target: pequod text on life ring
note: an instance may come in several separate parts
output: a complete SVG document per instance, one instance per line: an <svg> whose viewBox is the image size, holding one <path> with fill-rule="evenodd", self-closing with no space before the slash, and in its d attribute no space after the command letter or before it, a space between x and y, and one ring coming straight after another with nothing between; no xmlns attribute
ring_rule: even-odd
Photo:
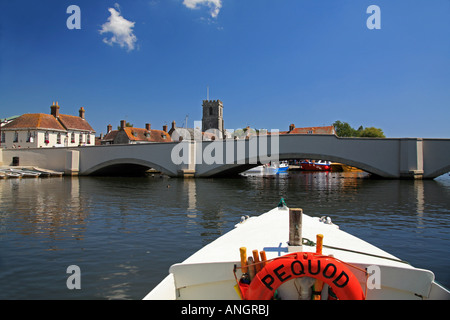
<svg viewBox="0 0 450 320"><path fill-rule="evenodd" d="M296 252L275 259L267 264L255 277L246 291L245 296L245 300L261 300L270 299L277 288L286 281L296 278L306 276L318 279L329 285L333 290L339 299L358 300L364 299L364 294L357 278L343 263L338 260L331 257L309 252Z"/></svg>

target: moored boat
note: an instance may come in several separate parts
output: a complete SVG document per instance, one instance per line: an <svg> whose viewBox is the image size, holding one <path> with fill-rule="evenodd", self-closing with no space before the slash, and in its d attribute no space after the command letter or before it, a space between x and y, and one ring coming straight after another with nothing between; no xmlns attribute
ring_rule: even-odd
<svg viewBox="0 0 450 320"><path fill-rule="evenodd" d="M305 160L300 163L300 170L309 171L330 171L332 167L331 168L331 164L329 161L317 160Z"/></svg>
<svg viewBox="0 0 450 320"><path fill-rule="evenodd" d="M284 161L282 162L278 165L278 169L277 173L283 173L288 171L289 167L288 163Z"/></svg>
<svg viewBox="0 0 450 320"><path fill-rule="evenodd" d="M242 175L251 175L255 174L262 175L274 175L287 172L289 168L289 165L285 162L274 162L258 166L248 170L244 172L242 172Z"/></svg>
<svg viewBox="0 0 450 320"><path fill-rule="evenodd" d="M22 177L22 173L18 172L19 171L8 169L0 169L0 170L3 174L5 178L20 178Z"/></svg>
<svg viewBox="0 0 450 320"><path fill-rule="evenodd" d="M182 262L172 265L167 276L151 291L143 298L147 300L194 300L201 299L205 300L300 299L343 299L369 300L388 299L450 299L450 292L435 281L434 275L431 271L417 268L377 247L342 230L327 217L313 217L303 214L301 209L286 208L280 201L281 205L257 217L244 216L235 228L204 247Z"/></svg>

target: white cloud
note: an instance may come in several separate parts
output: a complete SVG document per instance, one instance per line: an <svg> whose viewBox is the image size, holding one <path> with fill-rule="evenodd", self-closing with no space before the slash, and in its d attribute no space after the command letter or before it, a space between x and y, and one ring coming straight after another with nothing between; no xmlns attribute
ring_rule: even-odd
<svg viewBox="0 0 450 320"><path fill-rule="evenodd" d="M207 5L210 9L210 13L213 18L217 17L222 6L222 0L184 0L183 3L187 8L194 9L198 9L198 6L203 5Z"/></svg>
<svg viewBox="0 0 450 320"><path fill-rule="evenodd" d="M133 34L133 30L135 23L127 20L121 16L119 5L115 4L116 9L112 8L107 9L111 15L106 22L102 25L102 29L99 30L100 34L109 33L113 34L108 38L104 38L102 41L112 46L115 43L120 45L120 47L127 47L129 51L134 50L137 39L137 37ZM119 11L116 11L117 8Z"/></svg>

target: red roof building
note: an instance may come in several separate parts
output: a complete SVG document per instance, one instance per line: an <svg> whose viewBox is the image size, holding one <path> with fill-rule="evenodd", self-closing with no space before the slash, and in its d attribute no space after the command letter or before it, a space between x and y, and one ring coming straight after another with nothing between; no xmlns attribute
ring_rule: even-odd
<svg viewBox="0 0 450 320"><path fill-rule="evenodd" d="M59 113L60 107L57 102L53 102L50 114L38 113L21 115L5 125L1 129L1 146L7 148L29 148L52 147L59 147L63 146L68 147L84 145L95 145L95 131L84 118L85 112L84 107L80 108L78 117Z"/></svg>
<svg viewBox="0 0 450 320"><path fill-rule="evenodd" d="M335 134L335 130L334 126L330 126L310 127L296 128L294 124L289 125L289 131L284 131L279 133L282 134L322 134L333 135Z"/></svg>
<svg viewBox="0 0 450 320"><path fill-rule="evenodd" d="M128 144L149 143L168 142L173 141L167 131L167 126L163 126L163 130L159 130L151 129L151 126L148 122L144 128L127 127L125 120L121 120L119 130L112 130L112 126L110 125L107 126L107 133L101 141L101 145L114 144Z"/></svg>

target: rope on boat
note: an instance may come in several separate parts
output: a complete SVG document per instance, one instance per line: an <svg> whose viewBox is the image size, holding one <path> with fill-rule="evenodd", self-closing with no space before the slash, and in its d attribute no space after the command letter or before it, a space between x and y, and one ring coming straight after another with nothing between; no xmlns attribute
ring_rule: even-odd
<svg viewBox="0 0 450 320"><path fill-rule="evenodd" d="M327 245L322 246L330 249L344 251L359 254L370 256L378 258L385 259L397 262L404 263L409 265L411 264L407 261L394 258L387 257L368 253L349 249L336 247ZM302 238L302 244L308 246L314 246L317 244L314 242L306 238Z"/></svg>

